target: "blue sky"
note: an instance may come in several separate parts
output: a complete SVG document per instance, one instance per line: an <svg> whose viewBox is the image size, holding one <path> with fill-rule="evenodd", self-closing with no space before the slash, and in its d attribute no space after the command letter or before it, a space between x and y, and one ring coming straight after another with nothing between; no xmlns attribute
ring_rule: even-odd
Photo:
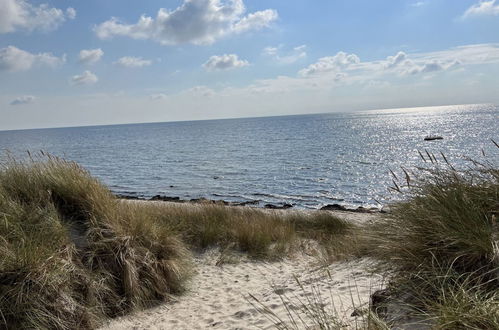
<svg viewBox="0 0 499 330"><path fill-rule="evenodd" d="M499 103L499 0L444 0L404 1L364 0L285 1L201 0L176 1L96 0L75 1L0 0L0 129L47 127L259 116L469 103Z"/></svg>

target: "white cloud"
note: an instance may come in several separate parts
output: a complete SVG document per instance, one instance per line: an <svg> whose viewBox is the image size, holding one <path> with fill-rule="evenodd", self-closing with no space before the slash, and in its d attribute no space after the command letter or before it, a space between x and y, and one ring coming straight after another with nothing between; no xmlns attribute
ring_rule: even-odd
<svg viewBox="0 0 499 330"><path fill-rule="evenodd" d="M351 65L360 63L360 60L358 56L354 54L349 54L340 51L336 55L328 57L321 57L318 61L299 71L300 76L308 76L317 75L333 71L338 71L346 68Z"/></svg>
<svg viewBox="0 0 499 330"><path fill-rule="evenodd" d="M252 13L235 23L233 27L234 32L239 33L255 29L259 29L263 28L268 27L271 22L275 21L278 17L277 11L270 9L265 10Z"/></svg>
<svg viewBox="0 0 499 330"><path fill-rule="evenodd" d="M414 65L408 72L408 73L413 74L424 73L428 73L432 72L441 71L445 69L444 65L435 60L434 60L427 62L420 66Z"/></svg>
<svg viewBox="0 0 499 330"><path fill-rule="evenodd" d="M270 47L270 46L263 49L263 54L271 56L276 56L278 53L279 47Z"/></svg>
<svg viewBox="0 0 499 330"><path fill-rule="evenodd" d="M449 61L449 59L456 59L466 65L477 64L488 64L499 63L499 44L476 44L456 47L446 50L428 53L414 54L411 56L416 60L426 60Z"/></svg>
<svg viewBox="0 0 499 330"><path fill-rule="evenodd" d="M447 70L456 68L456 67L461 65L461 61L456 59L443 62L434 59L430 60L424 62L419 65L411 61L406 61L406 68L403 74L410 74L412 75L422 73L430 73L434 72Z"/></svg>
<svg viewBox="0 0 499 330"><path fill-rule="evenodd" d="M375 80L379 81L413 77L420 75L424 78L441 72L463 70L470 66L476 65L499 64L499 44L476 44L451 48L446 50L424 53L414 53L408 54L401 51L384 59L363 62L354 54L348 54L344 52L340 52L334 56L321 58L316 62L298 71L298 78L278 79L268 80L268 85L277 86L281 89L284 84L286 88L307 89L311 86L333 86L354 84ZM275 46L266 49L267 54L274 54L278 50Z"/></svg>
<svg viewBox="0 0 499 330"><path fill-rule="evenodd" d="M220 70L226 70L238 68L248 66L249 62L245 60L240 60L236 54L225 54L219 56L215 55L210 57L208 61L203 64L204 68L209 71Z"/></svg>
<svg viewBox="0 0 499 330"><path fill-rule="evenodd" d="M65 55L58 57L54 56L50 53L45 53L33 54L15 47L13 46L8 46L8 47L0 49L0 71L8 71L12 72L19 71L24 71L28 70L34 66L42 66L55 67L66 62Z"/></svg>
<svg viewBox="0 0 499 330"><path fill-rule="evenodd" d="M454 51L449 51L441 56L436 56L437 52L424 54L412 54L410 59L406 53L399 51L396 55L387 57L385 61L381 61L382 67L386 70L397 73L403 76L406 75L413 75L423 73L428 73L453 69L463 63L462 61L458 59L460 50L454 48ZM374 71L378 69L378 64L372 61L370 65ZM364 67L370 66L368 64L364 63Z"/></svg>
<svg viewBox="0 0 499 330"><path fill-rule="evenodd" d="M32 5L27 0L0 0L0 33L5 33L14 32L18 30L34 31L32 30L50 31L55 29L68 19L74 19L76 15L76 11L72 8L68 8L65 13L63 10L56 8L52 8L47 4L42 4L38 6Z"/></svg>
<svg viewBox="0 0 499 330"><path fill-rule="evenodd" d="M98 81L98 77L93 73L87 70L80 75L75 75L71 77L71 83L74 85L89 85L94 84Z"/></svg>
<svg viewBox="0 0 499 330"><path fill-rule="evenodd" d="M81 63L88 64L93 64L99 61L104 54L103 50L99 48L97 49L81 50L79 54L79 60Z"/></svg>
<svg viewBox="0 0 499 330"><path fill-rule="evenodd" d="M32 103L36 99L34 96L30 95L25 95L18 97L11 101L10 104L11 105L15 106L16 105L20 105Z"/></svg>
<svg viewBox="0 0 499 330"><path fill-rule="evenodd" d="M263 53L265 55L273 57L274 60L281 64L290 64L294 63L299 60L307 57L306 45L302 45L294 47L291 51L282 51L282 44L277 47L268 47L264 48Z"/></svg>
<svg viewBox="0 0 499 330"><path fill-rule="evenodd" d="M477 16L485 16L490 15L495 16L499 15L499 4L496 5L496 0L491 0L489 1L480 1L472 6L466 10L462 17L463 18L467 18Z"/></svg>
<svg viewBox="0 0 499 330"><path fill-rule="evenodd" d="M414 53L408 54L401 51L384 59L363 62L354 54L348 54L344 52L340 52L334 56L321 58L315 63L299 71L297 77L291 77L283 76L272 79L260 80L245 89L247 93L259 94L279 94L292 92L303 93L315 93L320 90L330 92L343 86L355 85L369 89L374 86L369 81L376 81L376 88L387 87L394 79L425 79L431 76L459 68L463 71L467 66L499 63L499 44L484 44L457 47L441 51L425 53ZM263 51L267 54L276 54L278 47L268 47Z"/></svg>
<svg viewBox="0 0 499 330"><path fill-rule="evenodd" d="M168 99L168 95L167 95L163 93L159 93L157 94L153 94L148 97L152 100L154 100L159 101Z"/></svg>
<svg viewBox="0 0 499 330"><path fill-rule="evenodd" d="M394 56L388 56L386 62L386 68L392 68L397 66L406 61L407 57L406 53L400 51Z"/></svg>
<svg viewBox="0 0 499 330"><path fill-rule="evenodd" d="M152 60L146 60L140 57L135 57L125 56L127 57L122 57L115 62L114 63L124 67L133 68L140 68L146 66L148 66L152 64Z"/></svg>
<svg viewBox="0 0 499 330"><path fill-rule="evenodd" d="M95 32L100 39L107 39L116 36L124 36L136 39L150 39L165 45L172 45L189 43L198 45L211 44L223 36L267 27L279 17L276 11L269 9L252 13L244 17L245 7L242 0L232 0L223 2L219 0L184 0L182 5L171 11L161 8L155 18L142 15L136 24L126 24L114 17L94 27Z"/></svg>
<svg viewBox="0 0 499 330"><path fill-rule="evenodd" d="M70 7L68 8L67 8L66 12L66 16L70 19L75 19L76 17L76 10L74 8Z"/></svg>

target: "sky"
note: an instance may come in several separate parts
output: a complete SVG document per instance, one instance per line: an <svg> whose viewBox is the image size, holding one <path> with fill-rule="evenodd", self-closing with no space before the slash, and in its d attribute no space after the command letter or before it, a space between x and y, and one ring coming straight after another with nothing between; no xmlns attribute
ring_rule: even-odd
<svg viewBox="0 0 499 330"><path fill-rule="evenodd" d="M472 103L499 103L499 0L403 0L397 1L375 0L144 0L0 0L0 130L35 128L265 116Z"/></svg>

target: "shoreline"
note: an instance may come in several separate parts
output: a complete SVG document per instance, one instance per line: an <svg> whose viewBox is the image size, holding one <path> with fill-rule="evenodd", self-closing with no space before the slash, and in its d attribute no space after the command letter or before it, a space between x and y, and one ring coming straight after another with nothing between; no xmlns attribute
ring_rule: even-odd
<svg viewBox="0 0 499 330"><path fill-rule="evenodd" d="M246 201L228 201L221 199L210 199L205 197L188 199L183 199L177 196L155 195L149 198L140 196L134 196L130 195L113 193L117 198L125 200L152 201L158 201L182 204L191 204L214 205L237 207L252 207L258 209L267 209L284 210L288 209L314 211L314 210L323 211L337 211L361 213L387 213L387 205L378 208L372 207L368 208L363 206L359 206L355 208L347 207L338 203L325 204L319 208L298 208L293 204L284 202L280 203L266 203L260 200Z"/></svg>

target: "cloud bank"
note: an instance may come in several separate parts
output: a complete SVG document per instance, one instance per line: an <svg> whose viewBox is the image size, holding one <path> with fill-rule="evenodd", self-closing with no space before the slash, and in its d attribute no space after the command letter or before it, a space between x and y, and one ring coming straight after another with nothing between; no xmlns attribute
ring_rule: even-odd
<svg viewBox="0 0 499 330"><path fill-rule="evenodd" d="M472 17L485 16L495 16L499 15L499 4L496 4L496 0L491 0L489 1L480 1L472 6L466 10L462 17L464 19Z"/></svg>
<svg viewBox="0 0 499 330"><path fill-rule="evenodd" d="M22 71L26 71L30 69L34 66L40 66L55 67L66 62L65 54L61 57L57 57L49 53L45 53L33 54L13 46L8 46L8 47L0 49L0 71L7 71L11 72Z"/></svg>
<svg viewBox="0 0 499 330"><path fill-rule="evenodd" d="M76 10L70 7L64 11L60 9L51 7L47 4L42 4L38 6L33 5L24 0L0 0L0 33L8 33L15 32L19 30L25 30L30 32L35 30L39 30L45 32L57 29L62 23L69 19L74 19L76 16Z"/></svg>
<svg viewBox="0 0 499 330"><path fill-rule="evenodd" d="M155 18L143 15L139 19L136 24L127 24L114 17L94 27L95 34L102 39L107 39L117 36L128 37L134 39L152 40L164 45L192 44L199 45L211 44L223 36L240 33L251 30L256 30L267 27L278 18L276 10L269 9L252 13L242 17L246 10L242 0L232 0L224 2L217 0L184 0L182 5L171 11L161 8Z"/></svg>

